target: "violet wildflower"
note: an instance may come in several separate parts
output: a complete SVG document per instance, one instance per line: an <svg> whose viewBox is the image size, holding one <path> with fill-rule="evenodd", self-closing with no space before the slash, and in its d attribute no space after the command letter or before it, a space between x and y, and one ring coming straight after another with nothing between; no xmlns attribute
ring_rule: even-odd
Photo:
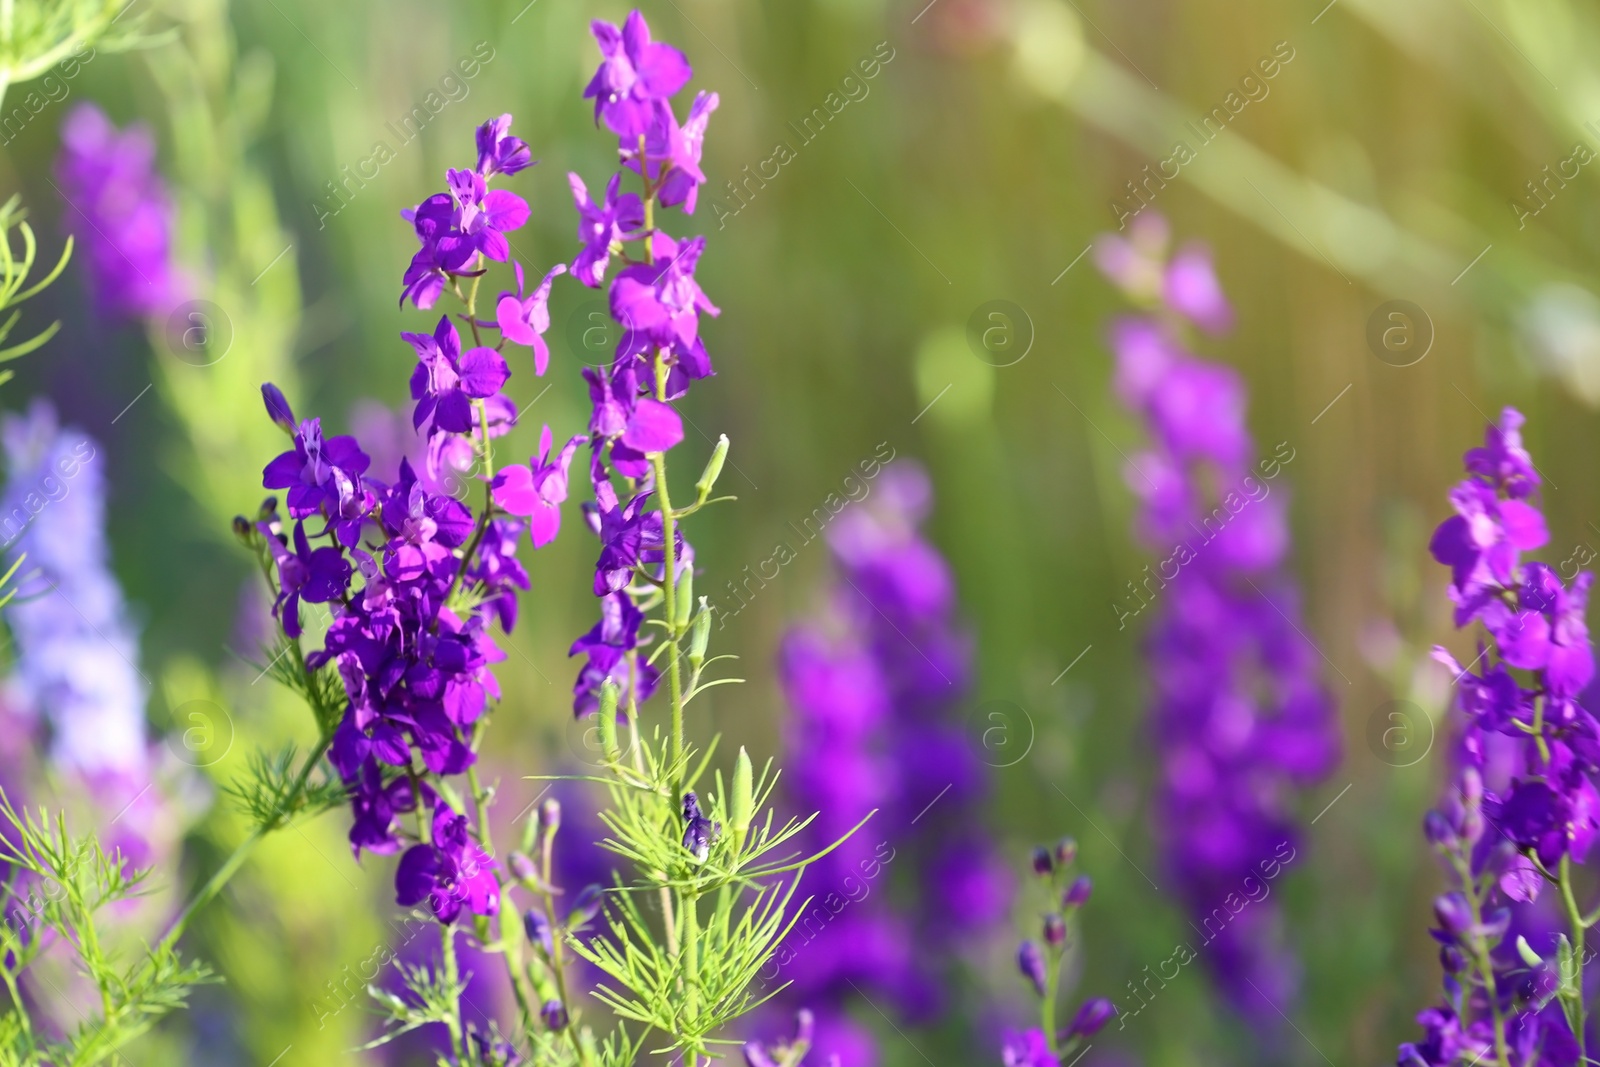
<svg viewBox="0 0 1600 1067"><path fill-rule="evenodd" d="M1282 493L1271 493L1270 481L1294 455L1287 441L1260 464L1245 421L1246 391L1236 372L1200 359L1189 350L1184 322L1214 333L1226 329L1233 317L1203 250L1192 245L1167 262L1167 225L1151 212L1137 218L1126 239L1108 235L1097 244L1098 265L1145 313L1115 322L1111 331L1118 398L1147 423L1151 444L1131 459L1125 478L1142 503L1137 533L1165 561L1139 583L1129 581L1128 605L1113 605L1121 627L1155 603L1146 645L1154 682L1150 733L1158 749L1157 833L1193 922L1200 925L1263 863L1279 868L1297 855L1297 837L1287 804L1288 788L1317 783L1336 763L1340 744L1331 701L1317 677L1317 656L1299 623L1298 593L1283 568L1289 540ZM1277 903L1253 903L1208 937L1205 958L1231 1004L1259 1027L1276 1026L1297 985L1294 957L1277 941Z"/></svg>
<svg viewBox="0 0 1600 1067"><path fill-rule="evenodd" d="M48 757L55 769L93 800L98 818L116 819L110 845L121 849L132 863L146 864L155 845L171 827L161 826L164 803L153 785L154 769L145 720L145 682L137 670L140 643L120 586L112 573L106 531L106 491L100 447L80 430L60 427L52 406L36 399L26 415L8 415L0 423L7 475L0 511L9 564L24 556L14 598L4 608L15 646L13 672L9 680L11 700L48 736Z"/></svg>
<svg viewBox="0 0 1600 1067"><path fill-rule="evenodd" d="M603 118L609 128L621 137L633 138L646 133L657 108L670 105L666 102L685 85L693 74L685 55L672 46L651 41L649 28L642 14L636 10L630 13L622 29L598 19L590 25L604 60L585 90L583 97L595 99L595 118L597 122Z"/></svg>
<svg viewBox="0 0 1600 1067"><path fill-rule="evenodd" d="M888 891L860 900L790 938L793 957L774 979L794 983L788 1003L808 1005L829 1025L861 994L882 1005L881 993L904 1017L927 1018L938 1010L954 965L972 940L1004 917L1012 882L979 822L989 778L979 750L954 717L970 678L969 642L956 622L955 588L948 565L918 529L931 508L931 488L925 472L907 461L897 460L874 471L874 493L838 515L825 532L839 575L828 616L793 627L780 646L780 677L793 714L788 729L791 795L801 808L819 811L809 831L814 842L832 842L876 808L869 832L851 838L805 873L800 890L818 900L888 877L888 866L908 868L919 895L891 903ZM737 615L736 603L718 614Z"/></svg>
<svg viewBox="0 0 1600 1067"><path fill-rule="evenodd" d="M498 118L487 121L478 127L476 134L478 154L477 171L486 178L497 173L509 176L533 165L530 148L521 140L509 134L509 128L513 117L509 114L502 114Z"/></svg>
<svg viewBox="0 0 1600 1067"><path fill-rule="evenodd" d="M528 519L528 527L534 547L541 547L553 541L559 531L560 519L559 505L565 501L568 491L568 468L578 446L587 439L581 435L570 438L553 461L550 456L552 441L550 431L547 425L541 432L540 454L527 465L514 465L503 468L496 475L492 485L495 504L509 514Z"/></svg>
<svg viewBox="0 0 1600 1067"><path fill-rule="evenodd" d="M643 201L634 193L619 194L622 176L620 172L613 176L607 184L602 202L597 205L590 199L585 184L577 174L569 174L569 181L580 218L578 235L584 246L571 268L574 276L587 287L596 288L600 286L614 249L633 236L644 225Z"/></svg>
<svg viewBox="0 0 1600 1067"><path fill-rule="evenodd" d="M524 296L523 265L515 262L514 267L517 283L516 294L502 293L496 307L497 323L503 337L510 341L534 349L535 374L542 377L548 365L549 349L543 337L550 324L548 301L554 279L568 270L564 263L557 263L545 276L533 292Z"/></svg>
<svg viewBox="0 0 1600 1067"><path fill-rule="evenodd" d="M1434 652L1456 678L1459 724L1455 781L1444 803L1424 820L1425 835L1447 863L1455 887L1434 903L1447 1003L1417 1015L1426 1037L1400 1047L1398 1061L1404 1067L1436 1067L1472 1056L1515 1067L1585 1061L1586 995L1583 974L1587 930L1593 922L1575 907L1571 868L1584 863L1600 829L1600 796L1593 779L1600 768L1592 743L1600 724L1575 697L1594 676L1594 658L1583 613L1593 575L1580 571L1568 586L1545 564L1521 561L1521 553L1546 543L1546 525L1534 499L1541 479L1521 440L1522 414L1507 407L1498 424L1487 427L1484 444L1463 457L1468 477L1449 493L1456 514L1440 524L1431 541L1433 556L1451 569L1450 595L1458 628L1480 622L1492 640L1465 669L1443 648ZM1532 934L1515 933L1546 884L1559 887L1570 929Z"/></svg>
<svg viewBox="0 0 1600 1067"><path fill-rule="evenodd" d="M62 128L62 149L55 168L67 209L64 222L87 255L87 265L97 308L102 316L162 316L183 300L182 285L172 261L171 246L175 213L162 178L154 169L155 147L148 130L139 125L120 132L94 104L80 103L70 111Z"/></svg>

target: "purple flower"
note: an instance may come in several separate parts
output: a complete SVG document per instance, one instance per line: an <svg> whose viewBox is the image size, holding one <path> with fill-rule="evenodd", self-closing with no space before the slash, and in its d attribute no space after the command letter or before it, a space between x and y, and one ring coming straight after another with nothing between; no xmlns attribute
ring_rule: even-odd
<svg viewBox="0 0 1600 1067"><path fill-rule="evenodd" d="M548 330L550 323L548 300L554 278L567 270L566 264L558 263L546 274L537 288L525 297L522 263L514 263L517 286L516 294L502 293L497 304L496 313L498 328L507 340L533 348L536 375L543 376L548 363L549 349L542 335Z"/></svg>
<svg viewBox="0 0 1600 1067"><path fill-rule="evenodd" d="M684 212L693 215L696 205L698 189L706 179L699 166L702 153L704 137L711 113L716 110L720 102L718 93L697 93L688 117L673 145L674 150L669 156L671 167L660 190L660 201L664 207L682 204Z"/></svg>
<svg viewBox="0 0 1600 1067"><path fill-rule="evenodd" d="M707 818L700 809L697 797L694 792L687 792L683 800L683 816L685 823L685 829L682 841L683 847L691 853L697 863L703 863L708 859L710 847L720 835L721 825Z"/></svg>
<svg viewBox="0 0 1600 1067"><path fill-rule="evenodd" d="M338 547L310 548L304 529L304 522L295 524L292 551L282 543L265 522L257 524L278 568L279 593L273 609L288 636L299 637L302 631L299 619L299 603L303 599L311 603L326 603L343 596L352 575L352 567Z"/></svg>
<svg viewBox="0 0 1600 1067"><path fill-rule="evenodd" d="M499 906L499 885L494 873L494 860L472 839L467 819L441 803L435 810L432 826L432 843L415 845L402 856L396 875L397 903L406 908L426 900L439 922L452 924L463 908L477 915L491 916L497 914Z"/></svg>
<svg viewBox="0 0 1600 1067"><path fill-rule="evenodd" d="M575 685L574 713L578 718L598 710L600 689L608 679L619 688L619 707L627 707L631 699L642 705L652 694L659 682L659 669L630 654L640 647L639 632L643 622L643 615L628 596L620 592L609 594L601 599L601 620L570 647L569 656L584 654L589 657Z"/></svg>
<svg viewBox="0 0 1600 1067"><path fill-rule="evenodd" d="M413 416L414 425L419 428L431 420L434 428L429 432L468 433L474 428L473 400L493 397L509 378L509 371L503 358L493 349L478 346L462 354L458 332L447 316L442 316L432 335L406 332L401 336L415 348L419 361L410 381L411 396L417 403Z"/></svg>
<svg viewBox="0 0 1600 1067"><path fill-rule="evenodd" d="M639 10L629 14L622 29L597 19L590 26L604 59L582 96L595 99L595 121L603 119L612 131L622 137L636 138L648 130L654 110L685 85L692 75L692 69L683 54L671 46L651 41L649 28Z"/></svg>
<svg viewBox="0 0 1600 1067"><path fill-rule="evenodd" d="M1163 280L1163 298L1167 306L1188 318L1202 329L1213 334L1226 333L1233 326L1233 314L1214 272L1209 252L1202 246L1189 246L1178 252L1167 267Z"/></svg>
<svg viewBox="0 0 1600 1067"><path fill-rule="evenodd" d="M355 531L349 527L350 510L362 503L363 495L360 478L370 462L353 437L337 436L323 440L320 419L310 418L301 423L294 437L294 447L272 460L263 470L264 488L288 490L286 502L291 516L299 519L321 512L332 522L340 523L341 539L347 545L354 544Z"/></svg>
<svg viewBox="0 0 1600 1067"><path fill-rule="evenodd" d="M98 312L107 317L164 315L183 299L182 285L173 265L170 246L175 214L162 179L154 169L155 147L149 132L140 125L120 132L94 104L82 103L70 110L62 129L62 149L54 167L68 211L65 221L85 254Z"/></svg>
<svg viewBox="0 0 1600 1067"><path fill-rule="evenodd" d="M448 184L457 206L456 226L478 252L497 262L505 262L510 256L510 246L505 234L524 226L529 216L528 204L519 196L506 190L488 190L484 175L474 171L452 169L448 173Z"/></svg>
<svg viewBox="0 0 1600 1067"><path fill-rule="evenodd" d="M527 465L509 466L496 473L493 485L493 498L496 505L510 514L529 519L529 529L534 547L539 548L553 541L559 531L560 519L559 504L565 501L568 493L568 468L578 446L586 440L582 435L574 436L563 447L553 463L550 458L552 440L549 427L545 426L541 435L540 454Z"/></svg>
<svg viewBox="0 0 1600 1067"><path fill-rule="evenodd" d="M448 276L466 270L476 254L474 243L457 229L457 210L453 199L447 192L429 196L417 208L403 210L400 215L412 223L421 246L415 254L402 278L403 288L399 303L403 306L408 298L420 310L431 309L443 291Z"/></svg>
<svg viewBox="0 0 1600 1067"><path fill-rule="evenodd" d="M1060 1061L1051 1050L1049 1040L1042 1030L1035 1028L1023 1032L1006 1034L1002 1048L1002 1062L1005 1067L1060 1067Z"/></svg>
<svg viewBox="0 0 1600 1067"><path fill-rule="evenodd" d="M614 174L607 185L603 201L599 205L590 199L586 186L576 173L568 173L569 181L576 206L580 217L578 235L584 246L572 265L573 276L590 288L599 288L609 262L613 245L636 236L644 221L643 205L639 197L634 193L619 194L622 173Z"/></svg>
<svg viewBox="0 0 1600 1067"><path fill-rule="evenodd" d="M701 236L681 244L660 231L651 236L654 264L636 264L622 269L611 289L610 304L613 317L626 328L619 346L619 357L645 353L655 346L672 351L680 368L690 380L705 377L713 372L698 337L699 314L720 315L720 310L709 301L693 276L706 240Z"/></svg>
<svg viewBox="0 0 1600 1067"><path fill-rule="evenodd" d="M486 178L498 173L509 176L533 165L530 148L522 141L508 133L512 118L511 114L502 114L497 118L486 121L476 129L476 137L478 156L477 171Z"/></svg>

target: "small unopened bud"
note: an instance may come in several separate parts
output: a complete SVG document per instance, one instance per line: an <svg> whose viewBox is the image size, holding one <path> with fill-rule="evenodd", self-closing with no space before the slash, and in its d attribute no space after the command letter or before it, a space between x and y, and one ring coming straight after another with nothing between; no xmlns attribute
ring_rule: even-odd
<svg viewBox="0 0 1600 1067"><path fill-rule="evenodd" d="M753 818L753 766L747 750L741 745L734 768L729 813L732 836L735 849L742 847Z"/></svg>
<svg viewBox="0 0 1600 1067"><path fill-rule="evenodd" d="M232 521L232 531L236 538L248 547L253 543L254 530L250 521L242 515L236 515Z"/></svg>
<svg viewBox="0 0 1600 1067"><path fill-rule="evenodd" d="M264 383L260 388L267 412L273 423L292 436L296 431L296 423L291 407L280 389L272 383Z"/></svg>
<svg viewBox="0 0 1600 1067"><path fill-rule="evenodd" d="M1051 852L1043 847L1036 847L1032 853L1032 868L1035 873L1041 876L1047 876L1053 873L1054 865Z"/></svg>
<svg viewBox="0 0 1600 1067"><path fill-rule="evenodd" d="M703 663L709 640L711 621L711 614L706 597L701 597L699 603L699 613L695 618L691 634L688 658L691 668L697 671Z"/></svg>
<svg viewBox="0 0 1600 1067"><path fill-rule="evenodd" d="M1080 907L1090 899L1093 886L1092 879L1085 874L1075 879L1063 894L1063 906L1070 908Z"/></svg>
<svg viewBox="0 0 1600 1067"><path fill-rule="evenodd" d="M1048 982L1046 961L1043 952L1037 942L1025 941L1019 947L1017 960L1019 971L1030 982L1040 997L1046 996Z"/></svg>
<svg viewBox="0 0 1600 1067"><path fill-rule="evenodd" d="M1468 963L1464 954L1456 947L1452 945L1441 946L1439 957L1441 967L1446 974L1459 974L1466 970Z"/></svg>
<svg viewBox="0 0 1600 1067"><path fill-rule="evenodd" d="M541 947L547 957L553 956L553 937L549 920L543 912L536 909L529 909L524 915L524 927L527 938L532 943Z"/></svg>
<svg viewBox="0 0 1600 1067"><path fill-rule="evenodd" d="M1523 962L1530 967L1540 967L1543 963L1543 959L1531 948L1524 936L1519 935L1516 941L1516 949Z"/></svg>
<svg viewBox="0 0 1600 1067"><path fill-rule="evenodd" d="M561 805L558 799L551 797L543 801L540 808L540 820L542 828L549 834L558 831L561 823Z"/></svg>
<svg viewBox="0 0 1600 1067"><path fill-rule="evenodd" d="M693 593L694 583L692 567L685 567L681 577L677 580L675 592L675 615L673 620L676 633L681 634L688 626L694 604Z"/></svg>
<svg viewBox="0 0 1600 1067"><path fill-rule="evenodd" d="M1447 818L1441 813L1431 809L1424 818L1424 831L1426 839L1435 846L1452 847L1457 843L1457 834Z"/></svg>
<svg viewBox="0 0 1600 1067"><path fill-rule="evenodd" d="M570 931L577 932L586 928L600 912L603 899L603 892L599 884L588 884L579 892L567 917L567 926Z"/></svg>
<svg viewBox="0 0 1600 1067"><path fill-rule="evenodd" d="M545 1026L551 1031L557 1032L565 1030L569 1022L568 1014L560 999L552 999L545 1002L541 1009L540 1014Z"/></svg>
<svg viewBox="0 0 1600 1067"><path fill-rule="evenodd" d="M1062 1043L1073 1038L1092 1036L1105 1026L1117 1013L1117 1007L1107 998L1092 998L1082 1005L1067 1028L1058 1038Z"/></svg>
<svg viewBox="0 0 1600 1067"><path fill-rule="evenodd" d="M1077 855L1078 847L1074 837L1066 836L1058 841L1054 849L1054 857L1056 864L1064 868L1073 864Z"/></svg>
<svg viewBox="0 0 1600 1067"><path fill-rule="evenodd" d="M1459 893L1442 894L1434 900L1435 917L1443 931L1453 937L1460 938L1472 925L1472 917L1470 907L1465 897Z"/></svg>
<svg viewBox="0 0 1600 1067"><path fill-rule="evenodd" d="M1046 943L1054 947L1058 947L1065 943L1067 933L1065 921L1062 916L1056 913L1051 913L1045 916L1043 923L1043 936Z"/></svg>
<svg viewBox="0 0 1600 1067"><path fill-rule="evenodd" d="M697 494L700 501L708 499L723 468L730 446L728 437L724 433L719 439L696 485Z"/></svg>
<svg viewBox="0 0 1600 1067"><path fill-rule="evenodd" d="M538 877L537 870L534 863L529 856L520 851L513 851L507 859L513 875L521 882L536 882Z"/></svg>

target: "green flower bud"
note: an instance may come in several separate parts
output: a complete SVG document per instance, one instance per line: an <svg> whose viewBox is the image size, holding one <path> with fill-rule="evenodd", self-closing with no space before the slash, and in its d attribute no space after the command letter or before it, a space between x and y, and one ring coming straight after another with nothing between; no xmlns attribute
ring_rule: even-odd
<svg viewBox="0 0 1600 1067"><path fill-rule="evenodd" d="M704 501L709 497L723 468L729 448L729 439L724 433L719 439L696 485L699 500Z"/></svg>
<svg viewBox="0 0 1600 1067"><path fill-rule="evenodd" d="M698 670L704 661L709 640L711 621L711 614L706 597L701 597L699 602L700 610L694 621L688 657L692 669Z"/></svg>
<svg viewBox="0 0 1600 1067"><path fill-rule="evenodd" d="M1519 935L1516 942L1517 951L1522 960L1530 967L1538 967L1544 962L1532 949L1524 937Z"/></svg>
<svg viewBox="0 0 1600 1067"><path fill-rule="evenodd" d="M737 758L733 776L729 818L735 848L741 848L753 817L753 766L747 750L741 745Z"/></svg>
<svg viewBox="0 0 1600 1067"><path fill-rule="evenodd" d="M687 628L694 603L693 592L693 569L688 567L681 578L676 584L674 630L679 635Z"/></svg>

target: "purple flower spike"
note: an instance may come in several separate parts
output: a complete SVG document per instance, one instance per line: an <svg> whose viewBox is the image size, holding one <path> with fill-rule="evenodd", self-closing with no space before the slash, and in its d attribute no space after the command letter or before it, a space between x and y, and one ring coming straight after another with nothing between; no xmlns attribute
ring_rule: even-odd
<svg viewBox="0 0 1600 1067"><path fill-rule="evenodd" d="M508 133L512 118L511 114L503 114L497 118L489 120L478 127L476 134L478 156L477 171L486 178L498 173L509 176L534 165L529 147L522 141Z"/></svg>
<svg viewBox="0 0 1600 1067"><path fill-rule="evenodd" d="M163 316L185 298L170 253L175 214L161 176L154 170L155 148L149 131L139 126L120 132L94 104L82 103L70 110L62 129L62 151L54 167L67 208L64 221L84 250L97 309L103 317Z"/></svg>
<svg viewBox="0 0 1600 1067"><path fill-rule="evenodd" d="M550 324L548 301L554 279L568 270L566 264L558 263L548 272L533 292L524 296L523 268L520 262L514 264L517 287L516 294L502 293L497 304L497 323L504 337L512 342L533 348L536 376L542 376L547 368L549 352L548 346L543 337Z"/></svg>
<svg viewBox="0 0 1600 1067"><path fill-rule="evenodd" d="M654 110L686 84L692 75L692 69L683 54L671 46L651 41L649 28L640 11L633 10L620 31L614 24L597 20L590 25L603 57L602 62L583 94L585 99L595 99L595 122L603 120L612 131L622 137L636 138L648 131Z"/></svg>

